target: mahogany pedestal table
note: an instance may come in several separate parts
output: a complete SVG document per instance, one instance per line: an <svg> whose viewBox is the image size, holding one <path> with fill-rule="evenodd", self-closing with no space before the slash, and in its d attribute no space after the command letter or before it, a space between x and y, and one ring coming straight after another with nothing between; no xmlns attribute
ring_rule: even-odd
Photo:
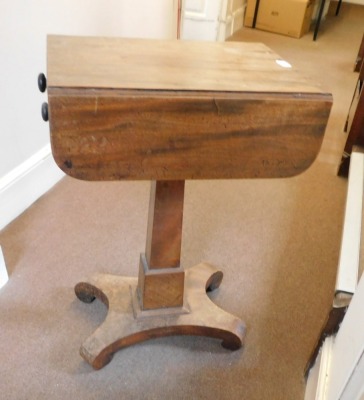
<svg viewBox="0 0 364 400"><path fill-rule="evenodd" d="M320 148L332 102L331 95L312 85L263 44L251 43L218 43L84 37L48 36L48 104L43 104L44 118L49 118L52 150L55 161L66 174L82 180L152 180L152 185L145 255L141 254L138 278L99 274L76 285L75 291L80 301L91 302L97 297L109 307L105 322L81 345L81 355L97 370L109 362L115 352L123 347L151 338L169 335L200 335L221 339L224 347L234 350L242 346L245 329L243 321L216 306L205 293L220 286L223 274L210 264L203 263L185 270L180 263L184 186L186 179L216 179L273 178L294 176L307 169L314 160Z"/></svg>

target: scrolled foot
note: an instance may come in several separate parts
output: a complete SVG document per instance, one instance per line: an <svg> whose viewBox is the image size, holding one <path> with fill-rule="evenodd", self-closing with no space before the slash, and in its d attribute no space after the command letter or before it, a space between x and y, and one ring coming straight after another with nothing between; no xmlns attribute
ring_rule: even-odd
<svg viewBox="0 0 364 400"><path fill-rule="evenodd" d="M76 295L78 299L85 303L91 303L95 300L96 296L93 289L90 285L83 283L79 283L75 286L74 290Z"/></svg>
<svg viewBox="0 0 364 400"><path fill-rule="evenodd" d="M223 273L220 271L215 271L217 272L213 273L206 283L206 292L211 292L218 288L219 288L223 278Z"/></svg>
<svg viewBox="0 0 364 400"><path fill-rule="evenodd" d="M102 369L105 366L110 363L113 358L115 350L113 352L111 349L107 348L102 351L96 356L88 351L84 345L80 347L80 354L84 359L86 361L96 370Z"/></svg>
<svg viewBox="0 0 364 400"><path fill-rule="evenodd" d="M228 350L234 351L239 350L242 346L243 345L242 341L238 338L234 338L232 339L224 340L221 344L222 347Z"/></svg>

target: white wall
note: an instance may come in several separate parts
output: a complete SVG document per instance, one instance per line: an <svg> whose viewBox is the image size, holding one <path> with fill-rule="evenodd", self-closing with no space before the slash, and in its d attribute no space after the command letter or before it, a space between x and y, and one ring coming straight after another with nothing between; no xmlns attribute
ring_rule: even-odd
<svg viewBox="0 0 364 400"><path fill-rule="evenodd" d="M17 188L15 192L13 183L27 174L26 168L33 168L29 163L31 159L39 169L49 149L49 125L41 120L40 109L42 102L46 100L46 95L39 92L37 86L37 77L39 72L46 72L46 34L59 34L166 38L176 38L177 26L177 0L49 0L0 0L0 151L0 229L21 211L8 210L12 198L27 197L27 192L19 193ZM44 179L37 173L27 184L34 189L41 186ZM51 180L59 178L57 171L47 177ZM48 159L47 174L54 167ZM31 203L29 198L23 208Z"/></svg>

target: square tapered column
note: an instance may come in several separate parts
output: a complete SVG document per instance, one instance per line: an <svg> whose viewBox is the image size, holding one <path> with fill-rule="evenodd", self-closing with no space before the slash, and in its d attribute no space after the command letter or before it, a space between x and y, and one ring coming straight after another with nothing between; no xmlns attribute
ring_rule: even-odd
<svg viewBox="0 0 364 400"><path fill-rule="evenodd" d="M140 260L138 286L138 292L141 309L153 309L169 307L179 307L183 306L184 284L184 271L180 264L182 233L182 229L184 194L185 181L153 181L151 188L147 234L146 253L142 254Z"/></svg>

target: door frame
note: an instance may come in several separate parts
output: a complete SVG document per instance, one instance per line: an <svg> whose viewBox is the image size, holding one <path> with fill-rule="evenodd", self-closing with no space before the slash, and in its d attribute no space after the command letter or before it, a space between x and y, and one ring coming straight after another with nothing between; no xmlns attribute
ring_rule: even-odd
<svg viewBox="0 0 364 400"><path fill-rule="evenodd" d="M348 303L348 308L342 323L336 335L326 338L315 364L309 375L306 388L305 400L364 400L364 276L358 281L359 272L361 268L361 243L364 243L364 233L362 229L363 211L364 177L364 148L355 148L351 157L343 233L337 278L334 304L344 297Z"/></svg>

